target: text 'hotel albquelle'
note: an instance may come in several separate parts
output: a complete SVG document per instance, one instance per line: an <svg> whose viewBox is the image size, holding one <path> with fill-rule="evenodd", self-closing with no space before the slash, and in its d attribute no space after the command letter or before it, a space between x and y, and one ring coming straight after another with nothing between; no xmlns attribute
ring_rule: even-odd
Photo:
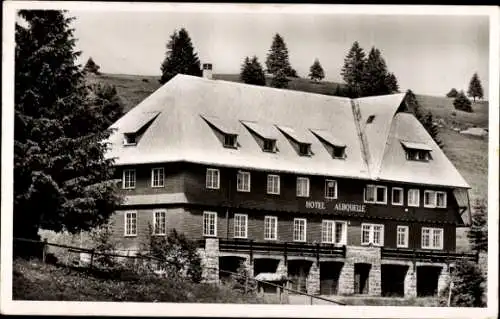
<svg viewBox="0 0 500 319"><path fill-rule="evenodd" d="M400 94L352 99L215 80L211 79L211 65L204 65L204 78L177 75L112 125L115 131L110 138L111 147L107 156L116 158L117 171L126 200L112 219L114 234L124 249L136 251L146 239L149 224L156 235L165 235L173 228L198 241L204 267L205 281L217 281L224 278L216 269L235 271L242 261L253 276L268 274L267 279L288 277L293 288L313 294L396 294L408 296L435 294L444 288L453 259L462 256L455 252L456 228L468 225L470 219L467 183L407 107L404 94Z"/></svg>

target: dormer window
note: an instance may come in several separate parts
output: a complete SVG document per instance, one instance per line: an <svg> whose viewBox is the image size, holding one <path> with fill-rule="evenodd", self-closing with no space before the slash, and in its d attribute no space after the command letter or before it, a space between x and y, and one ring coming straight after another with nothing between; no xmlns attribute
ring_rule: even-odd
<svg viewBox="0 0 500 319"><path fill-rule="evenodd" d="M158 116L161 112L153 111L151 112L145 112L136 114L132 117L134 122L125 123L125 124L119 128L124 132L123 134L124 138L123 142L124 146L130 146L137 145L138 141L148 128Z"/></svg>
<svg viewBox="0 0 500 319"><path fill-rule="evenodd" d="M275 152L276 150L276 140L270 139L264 139L263 148L264 151L269 152Z"/></svg>
<svg viewBox="0 0 500 319"><path fill-rule="evenodd" d="M128 146L131 145L137 145L136 134L130 133L125 133L124 136L124 145Z"/></svg>
<svg viewBox="0 0 500 319"><path fill-rule="evenodd" d="M226 134L225 136L224 134L224 147L231 148L236 148L237 146L237 135L230 134Z"/></svg>
<svg viewBox="0 0 500 319"><path fill-rule="evenodd" d="M339 159L341 159L345 157L345 147L335 147L334 145L333 150L333 157Z"/></svg>
<svg viewBox="0 0 500 319"><path fill-rule="evenodd" d="M335 159L342 159L346 158L346 144L334 137L329 131L316 129L310 131L320 140L331 155Z"/></svg>
<svg viewBox="0 0 500 319"><path fill-rule="evenodd" d="M426 162L433 159L430 153L433 150L428 145L424 143L416 142L401 141L401 143L406 153L406 158L407 160L416 161L422 161Z"/></svg>
<svg viewBox="0 0 500 319"><path fill-rule="evenodd" d="M302 143L300 144L299 145L299 151L300 155L305 156L310 156L311 154L311 145L309 144Z"/></svg>

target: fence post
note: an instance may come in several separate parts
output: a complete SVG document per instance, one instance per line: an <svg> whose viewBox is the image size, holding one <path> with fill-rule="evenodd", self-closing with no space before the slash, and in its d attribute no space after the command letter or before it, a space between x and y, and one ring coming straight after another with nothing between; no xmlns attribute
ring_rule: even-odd
<svg viewBox="0 0 500 319"><path fill-rule="evenodd" d="M313 298L311 294L310 299L310 305L313 305Z"/></svg>
<svg viewBox="0 0 500 319"><path fill-rule="evenodd" d="M249 277L245 276L245 291L244 289L245 293L246 294L248 290L248 278Z"/></svg>
<svg viewBox="0 0 500 319"><path fill-rule="evenodd" d="M44 264L46 261L47 248L48 246L47 238L46 237L43 241L42 252L42 260Z"/></svg>

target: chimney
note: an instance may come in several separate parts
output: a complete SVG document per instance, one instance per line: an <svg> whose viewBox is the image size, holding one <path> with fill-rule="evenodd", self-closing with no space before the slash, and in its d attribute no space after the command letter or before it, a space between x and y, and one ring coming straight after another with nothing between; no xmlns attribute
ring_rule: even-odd
<svg viewBox="0 0 500 319"><path fill-rule="evenodd" d="M212 79L212 64L210 63L204 63L202 66L203 78L210 79Z"/></svg>

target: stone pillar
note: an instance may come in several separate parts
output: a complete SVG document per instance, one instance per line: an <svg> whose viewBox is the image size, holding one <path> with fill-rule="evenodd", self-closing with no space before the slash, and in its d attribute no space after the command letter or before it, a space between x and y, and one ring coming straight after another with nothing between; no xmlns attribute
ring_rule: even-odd
<svg viewBox="0 0 500 319"><path fill-rule="evenodd" d="M448 265L444 264L442 267L441 272L438 279L438 286L437 290L438 296L442 293L441 292L445 289L449 282L450 278L449 269L448 270Z"/></svg>
<svg viewBox="0 0 500 319"><path fill-rule="evenodd" d="M380 258L378 263L373 263L371 266L368 280L369 288L368 294L371 295L376 296L380 296L381 294L381 269Z"/></svg>
<svg viewBox="0 0 500 319"><path fill-rule="evenodd" d="M250 257L246 257L248 258L245 258L244 263L245 268L247 271L247 273L250 278L254 278L254 262L250 260Z"/></svg>
<svg viewBox="0 0 500 319"><path fill-rule="evenodd" d="M288 273L288 270L286 265L284 259L280 259L279 263L277 267L276 272L277 274L283 277L287 277Z"/></svg>
<svg viewBox="0 0 500 319"><path fill-rule="evenodd" d="M416 297L417 295L417 291L416 287L417 277L416 266L413 262L409 266L409 267L405 276L404 289L404 296L407 297Z"/></svg>
<svg viewBox="0 0 500 319"><path fill-rule="evenodd" d="M200 255L202 263L202 277L204 282L211 283L219 283L219 242L218 238L206 238L205 249L200 251Z"/></svg>
<svg viewBox="0 0 500 319"><path fill-rule="evenodd" d="M339 278L338 289L338 294L343 295L349 295L354 293L354 263L351 262L346 259L346 261L343 266L340 272Z"/></svg>
<svg viewBox="0 0 500 319"><path fill-rule="evenodd" d="M307 293L313 295L318 295L320 292L320 269L319 265L315 262L311 265L307 279L307 286L306 284L307 289Z"/></svg>

